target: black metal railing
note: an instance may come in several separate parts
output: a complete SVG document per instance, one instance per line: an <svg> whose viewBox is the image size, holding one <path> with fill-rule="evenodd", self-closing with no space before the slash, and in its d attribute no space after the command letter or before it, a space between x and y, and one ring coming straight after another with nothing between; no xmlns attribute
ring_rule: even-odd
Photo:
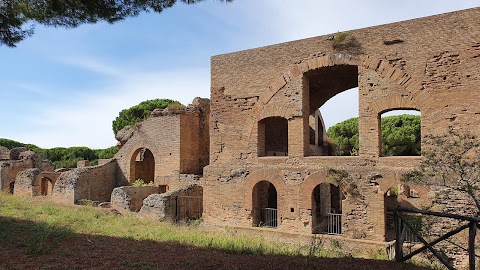
<svg viewBox="0 0 480 270"><path fill-rule="evenodd" d="M278 225L278 212L276 208L261 208L260 211L260 223L259 225L263 227L276 228Z"/></svg>

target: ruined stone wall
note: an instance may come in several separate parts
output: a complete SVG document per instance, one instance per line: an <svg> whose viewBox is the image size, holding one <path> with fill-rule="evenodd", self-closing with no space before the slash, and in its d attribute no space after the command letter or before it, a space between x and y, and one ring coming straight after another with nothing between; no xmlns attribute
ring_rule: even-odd
<svg viewBox="0 0 480 270"><path fill-rule="evenodd" d="M124 186L122 187L118 187L114 189L111 195L111 202L113 207L121 211L127 211L138 212L141 208L143 204L143 200L152 194L157 194L161 193L159 187L153 186Z"/></svg>
<svg viewBox="0 0 480 270"><path fill-rule="evenodd" d="M309 164L300 166L296 165L242 167L208 167L204 187L204 210L203 219L208 223L230 226L238 226L249 227L254 226L253 221L256 204L267 196L264 194L256 194L254 190L255 185L261 181L268 181L273 184L277 192L278 215L279 223L278 230L291 232L312 233L312 209L315 205L312 201L312 193L315 187L322 183L331 183L324 168L339 167L334 164L324 163L319 165ZM373 167L363 167L359 164L346 163L341 167L346 169L358 185L358 195L346 194L346 198L342 202L342 233L349 238L376 240L383 241L385 237L385 208L384 197L387 190L398 184L402 175L407 170L403 168ZM429 200L426 190L419 187L415 189L420 195L416 198L409 198L410 206L421 207L429 204Z"/></svg>
<svg viewBox="0 0 480 270"><path fill-rule="evenodd" d="M202 174L203 168L199 166L201 162L200 155L200 138L199 134L200 128L200 115L196 114L187 114L181 116L180 125L180 137L181 135L180 144L180 173L187 174Z"/></svg>
<svg viewBox="0 0 480 270"><path fill-rule="evenodd" d="M34 168L20 171L16 177L14 194L18 196L28 197L37 196L51 196L53 192L53 189L57 180L60 175L60 173L44 171L38 168Z"/></svg>
<svg viewBox="0 0 480 270"><path fill-rule="evenodd" d="M0 161L0 190L7 192L9 192L11 183L14 182L17 175L20 172L27 169L41 167L37 160L36 156L31 152L29 154L21 159L20 160L17 154L16 160L12 160Z"/></svg>
<svg viewBox="0 0 480 270"><path fill-rule="evenodd" d="M37 177L41 172L41 170L37 168L33 168L35 169L30 169L24 170L18 173L16 177L14 194L18 196L29 197L31 197L37 194L39 188L35 186L35 181Z"/></svg>
<svg viewBox="0 0 480 270"><path fill-rule="evenodd" d="M146 147L152 152L155 160L155 184L169 184L170 179L176 175L178 176L180 168L180 123L181 115L166 115L159 117L150 118L138 124L137 130L129 140L122 147L115 156L118 162L120 171L119 177L122 178L124 185L128 185L128 182L132 182L136 180L132 174L131 166L134 166L134 157L139 149Z"/></svg>
<svg viewBox="0 0 480 270"><path fill-rule="evenodd" d="M209 99L195 98L185 110L173 111L167 109L154 112L150 118L136 125L128 140L124 140L123 145L115 157L118 161L121 172L118 177L123 186L138 179L136 171L149 170L146 166L135 167L135 157L142 148L146 148L152 152L155 164L154 175L154 183L158 186L167 186L167 190L173 190L183 187L187 183L198 183L194 176L203 174L203 167L209 164L209 124L210 104ZM183 175L192 175L192 181L186 179Z"/></svg>
<svg viewBox="0 0 480 270"><path fill-rule="evenodd" d="M116 174L117 174L117 164L115 160L111 160L110 162L103 165L82 168L78 168L65 172L61 173L57 180L53 190L53 197L56 201L69 204L77 203L80 200L89 200L103 202L110 201L111 194L114 188L118 186Z"/></svg>
<svg viewBox="0 0 480 270"><path fill-rule="evenodd" d="M149 196L143 201L143 205L139 213L144 216L157 220L176 220L177 200L177 196L203 196L203 188L200 186L194 184L192 185L184 186L183 188L179 189L169 192L161 194L153 194ZM202 207L197 205L191 205L197 207Z"/></svg>

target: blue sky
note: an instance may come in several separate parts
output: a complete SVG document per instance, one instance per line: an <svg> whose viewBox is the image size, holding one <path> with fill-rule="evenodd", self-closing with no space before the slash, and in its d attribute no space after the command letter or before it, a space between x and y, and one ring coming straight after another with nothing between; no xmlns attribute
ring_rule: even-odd
<svg viewBox="0 0 480 270"><path fill-rule="evenodd" d="M162 98L176 99L187 105L195 96L210 97L210 56L304 38L399 21L480 6L480 0L406 0L402 1L308 0L235 0L231 5L209 0L203 3L195 5L178 4L160 14L144 14L113 25L103 23L82 26L76 29L48 28L37 26L34 36L20 43L17 48L0 47L0 137L12 139L48 148L59 146L87 146L93 148L105 148L116 144L110 124L120 111L147 99ZM338 96L321 108L328 125L359 115L355 108L359 104L354 90ZM335 100L352 104L340 112L335 107Z"/></svg>

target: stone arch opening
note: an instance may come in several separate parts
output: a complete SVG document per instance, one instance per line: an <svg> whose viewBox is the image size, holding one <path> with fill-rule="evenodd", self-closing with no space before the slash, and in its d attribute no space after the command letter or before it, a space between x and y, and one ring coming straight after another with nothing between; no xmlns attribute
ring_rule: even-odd
<svg viewBox="0 0 480 270"><path fill-rule="evenodd" d="M312 204L312 233L317 234L323 233L332 234L342 234L342 224L341 220L342 214L342 201L344 197L339 186L327 183L318 184L313 190L311 198Z"/></svg>
<svg viewBox="0 0 480 270"><path fill-rule="evenodd" d="M44 177L42 177L41 180L41 195L44 196L51 196L51 195L53 191L53 182L50 178Z"/></svg>
<svg viewBox="0 0 480 270"><path fill-rule="evenodd" d="M324 120L334 119L335 123L339 122L347 119L336 119L334 114L331 109L326 113L319 113L325 103L340 94L346 91L354 93L358 99L358 66L345 64L331 66L322 67L304 72L305 82L305 88L304 95L308 97L306 104L308 107L308 116L303 116L309 118L308 122L310 126L310 143L309 152L304 154L307 156L322 156L337 155L334 144L325 136L319 136L325 134L325 124ZM354 109L356 117L358 115L358 102ZM334 111L338 111L342 106L336 104ZM322 125L317 124L321 119ZM341 103L342 98L336 103ZM315 136L316 140L311 140ZM322 140L317 139L322 137Z"/></svg>
<svg viewBox="0 0 480 270"><path fill-rule="evenodd" d="M421 114L420 110L407 108L403 109L391 109L384 111L379 114L379 154L384 157L389 156L421 156Z"/></svg>
<svg viewBox="0 0 480 270"><path fill-rule="evenodd" d="M12 181L9 185L9 192L10 194L14 194L15 182L14 180L13 183Z"/></svg>
<svg viewBox="0 0 480 270"><path fill-rule="evenodd" d="M262 180L255 185L252 191L252 199L253 221L253 226L263 227L267 227L276 228L278 225L278 197L277 190L274 185L270 181Z"/></svg>
<svg viewBox="0 0 480 270"><path fill-rule="evenodd" d="M288 156L288 122L286 118L280 117L268 117L259 121L258 124L258 157L267 156Z"/></svg>
<svg viewBox="0 0 480 270"><path fill-rule="evenodd" d="M140 179L146 184L149 183L153 183L155 178L155 159L153 153L147 148L141 148L136 150L133 154L131 158L130 167L130 182L132 183Z"/></svg>
<svg viewBox="0 0 480 270"><path fill-rule="evenodd" d="M394 214L395 208L400 207L416 208L409 200L409 198L416 197L415 192L409 185L403 184L398 184L389 188L384 194L385 223L385 241L391 241L395 240L395 231ZM421 230L421 218L414 215L408 217L411 222L412 220L412 225L416 226L418 230ZM407 230L406 233L406 242L418 242L417 238L411 231Z"/></svg>

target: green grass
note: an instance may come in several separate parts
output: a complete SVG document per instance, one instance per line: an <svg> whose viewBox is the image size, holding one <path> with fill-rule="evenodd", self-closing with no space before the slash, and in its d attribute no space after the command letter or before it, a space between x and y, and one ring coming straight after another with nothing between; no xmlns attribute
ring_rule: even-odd
<svg viewBox="0 0 480 270"><path fill-rule="evenodd" d="M15 235L12 230L24 230L29 236L22 242L30 254L35 254L47 252L54 247L58 241L72 237L76 234L81 234L163 242L171 242L209 248L218 248L230 253L244 254L248 255L267 254L287 255L291 256L304 255L311 257L357 257L350 253L341 251L339 246L333 249L325 249L322 245L312 244L303 246L270 241L249 235L226 231L222 232L215 232L211 229L196 225L184 226L177 226L170 223L139 219L136 215L125 214L120 216L109 214L104 210L86 206L66 206L56 205L44 198L30 198L26 199L5 194L0 192L0 241L18 241L18 239L8 239ZM26 221L20 226L11 226L14 220Z"/></svg>

